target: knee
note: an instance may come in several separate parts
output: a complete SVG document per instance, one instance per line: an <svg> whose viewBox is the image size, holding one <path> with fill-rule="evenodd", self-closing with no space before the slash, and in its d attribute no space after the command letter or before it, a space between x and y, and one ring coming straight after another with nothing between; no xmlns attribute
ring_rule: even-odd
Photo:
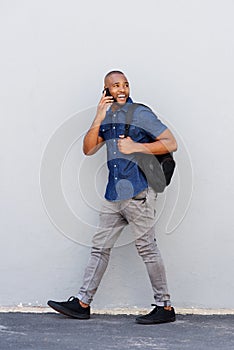
<svg viewBox="0 0 234 350"><path fill-rule="evenodd" d="M139 244L140 243L136 243L136 247L139 255L142 257L143 261L152 262L156 261L160 255L160 253L157 247L157 245L155 241L151 242L147 242Z"/></svg>
<svg viewBox="0 0 234 350"><path fill-rule="evenodd" d="M109 248L108 248L93 247L92 246L91 255L96 256L102 256L108 258L109 258L111 249Z"/></svg>

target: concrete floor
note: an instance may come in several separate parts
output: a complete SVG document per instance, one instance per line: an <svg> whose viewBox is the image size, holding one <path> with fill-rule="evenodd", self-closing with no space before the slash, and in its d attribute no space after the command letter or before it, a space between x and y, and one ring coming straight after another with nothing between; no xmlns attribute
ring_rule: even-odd
<svg viewBox="0 0 234 350"><path fill-rule="evenodd" d="M68 350L78 349L87 350L115 349L122 350L128 349L153 350L181 350L186 349L193 350L230 350L234 349L234 315L177 315L177 321L173 323L157 325L140 325L135 323L135 316L131 315L107 315L93 314L90 320L83 321L66 317L56 313L20 313L9 312L7 313L0 313L0 350L7 350L11 349L18 350L29 350L33 349L40 350Z"/></svg>

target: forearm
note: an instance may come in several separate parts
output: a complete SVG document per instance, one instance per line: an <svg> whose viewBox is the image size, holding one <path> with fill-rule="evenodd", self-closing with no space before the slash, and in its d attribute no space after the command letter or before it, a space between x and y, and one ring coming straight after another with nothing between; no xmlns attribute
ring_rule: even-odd
<svg viewBox="0 0 234 350"><path fill-rule="evenodd" d="M124 135L120 135L120 138L118 142L119 151L125 154L137 153L154 154L158 155L163 154L165 154L169 152L173 152L177 150L177 144L175 139L171 132L167 129L162 133L159 136L154 142L148 143L144 143L134 142L130 137L124 138Z"/></svg>
<svg viewBox="0 0 234 350"><path fill-rule="evenodd" d="M138 152L148 154L154 154L158 155L163 154L170 152L176 151L177 147L177 145L175 141L159 140L151 143L135 143L134 148L134 152Z"/></svg>
<svg viewBox="0 0 234 350"><path fill-rule="evenodd" d="M105 117L107 108L109 105L113 103L113 97L111 96L106 96L106 93L104 93L99 103L97 108L97 112L93 122L90 128L84 138L83 143L83 151L85 155L91 155L97 152L102 145L103 145L104 141L100 136L99 138L99 132L100 126Z"/></svg>
<svg viewBox="0 0 234 350"><path fill-rule="evenodd" d="M101 123L101 119L96 116L90 128L84 138L83 143L83 151L85 155L91 155L97 152L98 149L100 148L102 144L101 143L102 141L100 137L99 136L99 131Z"/></svg>
<svg viewBox="0 0 234 350"><path fill-rule="evenodd" d="M160 155L160 154L164 154L169 152L173 152L177 150L177 144L176 140L174 136L169 129L167 129L162 133L161 133L155 141L151 143L137 143L135 148L139 149L135 152L140 152L144 153Z"/></svg>

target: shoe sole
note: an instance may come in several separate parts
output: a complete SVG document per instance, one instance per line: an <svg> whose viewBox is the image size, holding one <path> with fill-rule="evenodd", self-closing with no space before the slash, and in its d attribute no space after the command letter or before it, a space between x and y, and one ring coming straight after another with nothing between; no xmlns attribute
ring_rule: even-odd
<svg viewBox="0 0 234 350"><path fill-rule="evenodd" d="M136 319L136 323L141 324L149 325L152 324L159 324L166 323L175 322L176 320L176 318L174 317L168 320L159 320L155 321L145 320Z"/></svg>
<svg viewBox="0 0 234 350"><path fill-rule="evenodd" d="M83 314L79 314L72 312L72 311L61 306L56 303L52 302L48 302L47 304L53 309L58 312L64 315L69 316L73 318L80 319L89 319L90 317L90 315Z"/></svg>

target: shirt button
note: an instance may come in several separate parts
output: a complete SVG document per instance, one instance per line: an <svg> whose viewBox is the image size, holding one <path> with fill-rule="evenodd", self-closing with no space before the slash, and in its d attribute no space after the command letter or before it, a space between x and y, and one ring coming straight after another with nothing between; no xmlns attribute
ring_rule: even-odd
<svg viewBox="0 0 234 350"><path fill-rule="evenodd" d="M115 163L114 165L115 169L117 166Z"/></svg>
<svg viewBox="0 0 234 350"><path fill-rule="evenodd" d="M116 154L116 151L114 151L113 154Z"/></svg>
<svg viewBox="0 0 234 350"><path fill-rule="evenodd" d="M115 177L115 181L116 180L119 178Z"/></svg>
<svg viewBox="0 0 234 350"><path fill-rule="evenodd" d="M113 130L114 129L117 127L113 126Z"/></svg>
<svg viewBox="0 0 234 350"><path fill-rule="evenodd" d="M114 139L113 142L116 142L116 139Z"/></svg>
<svg viewBox="0 0 234 350"><path fill-rule="evenodd" d="M114 112L113 117L116 117L116 113L115 114Z"/></svg>

